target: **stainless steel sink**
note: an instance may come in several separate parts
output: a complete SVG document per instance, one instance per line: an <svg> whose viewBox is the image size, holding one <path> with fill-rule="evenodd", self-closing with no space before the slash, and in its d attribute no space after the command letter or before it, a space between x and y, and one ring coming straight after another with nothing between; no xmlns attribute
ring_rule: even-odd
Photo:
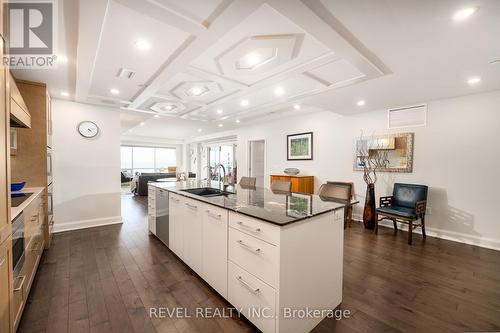
<svg viewBox="0 0 500 333"><path fill-rule="evenodd" d="M199 188L180 190L182 191L201 196L205 197L224 196L230 195L235 193L218 189L214 188L207 187L205 188Z"/></svg>

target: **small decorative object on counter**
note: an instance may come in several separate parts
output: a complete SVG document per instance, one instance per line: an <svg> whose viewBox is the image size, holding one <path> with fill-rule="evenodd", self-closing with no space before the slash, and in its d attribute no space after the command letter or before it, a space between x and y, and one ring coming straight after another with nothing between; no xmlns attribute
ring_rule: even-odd
<svg viewBox="0 0 500 333"><path fill-rule="evenodd" d="M296 168L286 168L284 171L285 174L290 175L298 175L300 172L300 170Z"/></svg>
<svg viewBox="0 0 500 333"><path fill-rule="evenodd" d="M19 183L11 183L11 192L15 192L19 191L23 189L26 183L27 182L23 182Z"/></svg>

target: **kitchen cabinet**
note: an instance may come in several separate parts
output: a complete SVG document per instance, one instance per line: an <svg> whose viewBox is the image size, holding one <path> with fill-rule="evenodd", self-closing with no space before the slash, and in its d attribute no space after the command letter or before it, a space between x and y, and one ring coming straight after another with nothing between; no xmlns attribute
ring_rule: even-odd
<svg viewBox="0 0 500 333"><path fill-rule="evenodd" d="M204 206L201 202L186 198L182 207L183 214L182 212L183 221L182 219L183 231L183 248L184 260L193 270L201 275L202 259L202 211Z"/></svg>
<svg viewBox="0 0 500 333"><path fill-rule="evenodd" d="M8 69L4 67L2 63L0 63L0 245L11 235L10 222L10 185L8 180L10 179L9 166L10 162L10 129L9 122L10 120L8 98L9 94L8 89L7 73ZM4 48L5 44L4 40L0 36L0 58L3 58L4 54Z"/></svg>
<svg viewBox="0 0 500 333"><path fill-rule="evenodd" d="M170 208L170 249L175 253L213 288L234 306L258 328L265 333L309 332L326 316L326 312L318 317L287 317L283 315L285 309L334 309L342 302L343 224L343 208L313 216L301 221L287 225L278 225L193 198L170 192L169 196Z"/></svg>
<svg viewBox="0 0 500 333"><path fill-rule="evenodd" d="M202 212L202 270L201 275L218 293L227 299L227 249L228 227L228 212L224 209L210 205L206 205Z"/></svg>
<svg viewBox="0 0 500 333"><path fill-rule="evenodd" d="M0 332L10 332L10 328L12 321L11 303L12 295L12 272L11 268L12 264L11 242L11 238L9 238L0 245Z"/></svg>
<svg viewBox="0 0 500 333"><path fill-rule="evenodd" d="M13 283L13 296L12 300L13 316L14 319L13 324L14 332L17 328L27 301L30 290L35 277L37 270L43 251L45 243L44 233L43 235L44 227L43 223L45 214L44 206L45 188L35 194L30 203L23 209L22 213L24 216L24 240L25 244L24 261L19 273Z"/></svg>
<svg viewBox="0 0 500 333"><path fill-rule="evenodd" d="M174 194L170 194L169 199L170 216L169 225L169 247L176 255L182 259L184 258L184 254L183 250L184 246L183 243L184 239L183 234L183 213L184 209L183 205L184 201L179 195Z"/></svg>
<svg viewBox="0 0 500 333"><path fill-rule="evenodd" d="M314 194L314 176L300 176L278 175L271 175L270 180L271 184L275 180L285 180L291 182L291 191L295 193L299 193Z"/></svg>

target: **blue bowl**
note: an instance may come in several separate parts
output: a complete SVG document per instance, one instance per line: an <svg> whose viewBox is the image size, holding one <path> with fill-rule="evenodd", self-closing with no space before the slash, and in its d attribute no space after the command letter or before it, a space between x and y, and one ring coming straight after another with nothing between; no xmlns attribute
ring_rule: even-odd
<svg viewBox="0 0 500 333"><path fill-rule="evenodd" d="M11 191L14 192L19 191L23 189L26 183L27 182L24 182L20 183L11 183Z"/></svg>

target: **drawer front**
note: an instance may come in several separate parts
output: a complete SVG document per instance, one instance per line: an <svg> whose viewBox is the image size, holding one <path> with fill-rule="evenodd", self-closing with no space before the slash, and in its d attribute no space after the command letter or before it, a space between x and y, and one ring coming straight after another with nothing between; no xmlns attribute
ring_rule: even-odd
<svg viewBox="0 0 500 333"><path fill-rule="evenodd" d="M237 230L229 227L229 259L260 279L272 286L276 288L278 287L279 271L279 248L275 246Z"/></svg>
<svg viewBox="0 0 500 333"><path fill-rule="evenodd" d="M276 312L276 293L274 289L250 274L240 267L229 261L228 270L228 301L235 307L242 310L242 314L264 333L275 332L275 321L274 317Z"/></svg>
<svg viewBox="0 0 500 333"><path fill-rule="evenodd" d="M263 221L240 214L232 212L230 212L229 219L229 225L234 228L258 238L265 241L275 245L279 245L280 231L279 227Z"/></svg>

